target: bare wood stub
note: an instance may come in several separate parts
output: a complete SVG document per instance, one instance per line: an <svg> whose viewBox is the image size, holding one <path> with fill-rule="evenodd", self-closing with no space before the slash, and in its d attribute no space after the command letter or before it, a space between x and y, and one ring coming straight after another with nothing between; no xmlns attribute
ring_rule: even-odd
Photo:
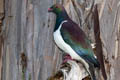
<svg viewBox="0 0 120 80"><path fill-rule="evenodd" d="M86 71L83 65L79 62L68 60L70 61L65 62L67 63L61 64L61 65L60 69L53 75L48 78L48 80L91 80L90 77Z"/></svg>

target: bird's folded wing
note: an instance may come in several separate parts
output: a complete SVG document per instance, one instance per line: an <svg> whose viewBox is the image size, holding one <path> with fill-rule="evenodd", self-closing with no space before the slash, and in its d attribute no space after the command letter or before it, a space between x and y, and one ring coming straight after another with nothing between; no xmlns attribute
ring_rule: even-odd
<svg viewBox="0 0 120 80"><path fill-rule="evenodd" d="M76 52L79 56L88 61L94 64L97 64L98 63L95 58L94 55L94 53L90 45L90 43L84 32L81 30L77 24L70 20L67 22L63 23L63 24L60 30L62 36L64 41Z"/></svg>

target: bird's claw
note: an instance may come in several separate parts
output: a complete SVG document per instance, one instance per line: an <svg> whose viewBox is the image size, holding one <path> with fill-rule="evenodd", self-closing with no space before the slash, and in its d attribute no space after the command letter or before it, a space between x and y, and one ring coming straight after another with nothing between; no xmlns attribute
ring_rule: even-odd
<svg viewBox="0 0 120 80"><path fill-rule="evenodd" d="M72 59L70 55L68 55L68 54L64 56L62 64L64 64L68 61L71 60L75 60L73 59Z"/></svg>

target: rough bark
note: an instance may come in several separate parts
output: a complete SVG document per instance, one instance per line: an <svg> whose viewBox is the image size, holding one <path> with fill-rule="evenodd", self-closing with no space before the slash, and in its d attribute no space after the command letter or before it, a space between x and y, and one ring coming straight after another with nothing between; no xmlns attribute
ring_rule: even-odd
<svg viewBox="0 0 120 80"><path fill-rule="evenodd" d="M82 10L79 8L83 5L79 4L85 0L6 0L0 6L0 14L2 9L4 14L4 9L2 8L1 7L4 3L5 11L5 16L3 22L3 26L1 27L0 28L3 33L2 34L2 39L0 34L0 54L2 58L2 61L0 57L0 66L2 66L2 70L0 72L3 74L0 74L2 76L2 80L45 80L50 76L52 75L58 70L61 63L62 57L61 53L58 48L57 48L53 42L52 31L53 31L53 27L55 23L55 15L51 14L48 13L47 10L52 4L57 3L55 2L60 3L64 5L70 17L76 22L80 25L85 23L84 22L85 16L88 15L88 12L82 13L78 12ZM119 73L120 75L120 40L120 4L119 0L97 0L99 1L94 3L98 3L99 12L100 28L100 37L102 45L103 52L108 80L120 80ZM94 34L92 28L85 25L85 26L81 27L86 33L93 43L94 42L95 42L93 35ZM0 5L1 3L4 0L0 0ZM89 6L85 9L89 10ZM93 26L93 23L89 24ZM83 8L84 10L84 5Z"/></svg>

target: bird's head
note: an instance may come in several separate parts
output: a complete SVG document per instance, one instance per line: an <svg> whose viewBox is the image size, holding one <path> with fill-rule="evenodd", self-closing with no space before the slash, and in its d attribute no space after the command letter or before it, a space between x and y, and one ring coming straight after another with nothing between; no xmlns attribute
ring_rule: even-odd
<svg viewBox="0 0 120 80"><path fill-rule="evenodd" d="M64 7L62 5L58 4L56 4L52 5L49 9L48 7L48 12L52 12L56 14L57 15L63 12L61 11L64 11Z"/></svg>

